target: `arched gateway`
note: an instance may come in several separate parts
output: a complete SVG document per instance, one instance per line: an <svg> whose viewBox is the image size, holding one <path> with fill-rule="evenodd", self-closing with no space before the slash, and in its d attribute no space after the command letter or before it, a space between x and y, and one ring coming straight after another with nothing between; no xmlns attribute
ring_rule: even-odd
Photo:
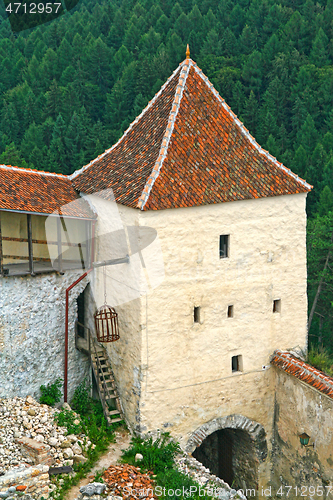
<svg viewBox="0 0 333 500"><path fill-rule="evenodd" d="M220 417L212 420L204 424L193 433L188 442L185 449L204 465L209 468L211 472L236 488L258 488L258 464L266 460L267 454L266 434L262 425L241 415L231 415L226 417Z"/></svg>

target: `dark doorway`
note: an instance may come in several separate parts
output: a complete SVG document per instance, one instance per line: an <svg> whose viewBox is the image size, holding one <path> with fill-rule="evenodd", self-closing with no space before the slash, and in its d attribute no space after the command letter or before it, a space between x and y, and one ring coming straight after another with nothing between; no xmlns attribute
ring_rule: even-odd
<svg viewBox="0 0 333 500"><path fill-rule="evenodd" d="M85 325L85 314L84 297L85 289L77 298L77 332L79 337L84 338L85 338L84 323Z"/></svg>
<svg viewBox="0 0 333 500"><path fill-rule="evenodd" d="M219 450L218 459L218 463L219 471L218 476L230 485L232 484L234 478L233 469L233 442L231 433L225 430L219 430L218 433L218 452Z"/></svg>
<svg viewBox="0 0 333 500"><path fill-rule="evenodd" d="M206 467L210 469L211 473L219 477L231 486L237 489L242 488L253 488L257 489L257 478L258 460L257 460L253 442L249 433L243 430L226 428L216 431L207 437L203 442L192 454L194 457Z"/></svg>

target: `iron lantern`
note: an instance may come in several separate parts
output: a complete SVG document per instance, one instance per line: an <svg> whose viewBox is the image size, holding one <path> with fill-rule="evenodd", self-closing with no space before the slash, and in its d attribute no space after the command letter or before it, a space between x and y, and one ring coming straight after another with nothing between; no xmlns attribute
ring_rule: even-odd
<svg viewBox="0 0 333 500"><path fill-rule="evenodd" d="M314 443L310 444L309 446L308 442L309 443L310 436L309 436L305 433L301 433L303 434L299 435L301 445L305 447L314 447Z"/></svg>

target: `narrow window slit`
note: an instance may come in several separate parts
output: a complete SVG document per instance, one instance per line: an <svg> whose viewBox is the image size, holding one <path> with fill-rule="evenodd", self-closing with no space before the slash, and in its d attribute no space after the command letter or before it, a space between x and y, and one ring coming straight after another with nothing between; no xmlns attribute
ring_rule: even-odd
<svg viewBox="0 0 333 500"><path fill-rule="evenodd" d="M280 313L281 311L281 299L277 299L273 301L273 313Z"/></svg>
<svg viewBox="0 0 333 500"><path fill-rule="evenodd" d="M200 323L200 307L194 307L194 322L196 323Z"/></svg>

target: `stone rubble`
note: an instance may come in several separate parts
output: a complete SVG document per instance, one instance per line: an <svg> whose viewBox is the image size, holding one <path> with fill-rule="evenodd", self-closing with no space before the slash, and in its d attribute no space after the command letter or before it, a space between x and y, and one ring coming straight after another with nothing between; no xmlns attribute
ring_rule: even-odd
<svg viewBox="0 0 333 500"><path fill-rule="evenodd" d="M189 476L203 488L217 489L221 489L218 498L225 500L239 500L246 500L246 498L240 490L237 491L231 487L221 479L215 475L211 474L210 470L190 455L184 452L178 455L175 460L176 465L179 471Z"/></svg>
<svg viewBox="0 0 333 500"><path fill-rule="evenodd" d="M33 459L22 453L20 445L15 441L19 438L28 437L46 445L52 458L52 466L73 465L74 462L85 462L84 453L91 443L83 434L78 436L74 435L66 435L68 430L64 427L58 427L54 422L54 415L61 410L37 402L30 395L25 398L16 397L5 399L0 399L0 475L2 475L18 466L26 464L33 465ZM69 405L64 404L65 408L70 408Z"/></svg>
<svg viewBox="0 0 333 500"><path fill-rule="evenodd" d="M145 491L147 496L142 498L142 500L151 500L158 497L154 496L152 492L154 488L153 477L148 474L141 473L140 468L125 463L120 465L112 465L104 472L103 477L106 486L104 492L107 496L107 500L132 500L139 497L129 494L130 489ZM210 473L209 469L205 467L193 457L185 453L180 453L176 458L175 462L179 471L187 475L197 482L203 489L208 488L213 491L217 498L221 500L247 500L241 491L237 491L231 487L221 479ZM90 485L82 487L79 494L75 500L105 500L105 496L101 496L98 489L98 483L90 483Z"/></svg>

